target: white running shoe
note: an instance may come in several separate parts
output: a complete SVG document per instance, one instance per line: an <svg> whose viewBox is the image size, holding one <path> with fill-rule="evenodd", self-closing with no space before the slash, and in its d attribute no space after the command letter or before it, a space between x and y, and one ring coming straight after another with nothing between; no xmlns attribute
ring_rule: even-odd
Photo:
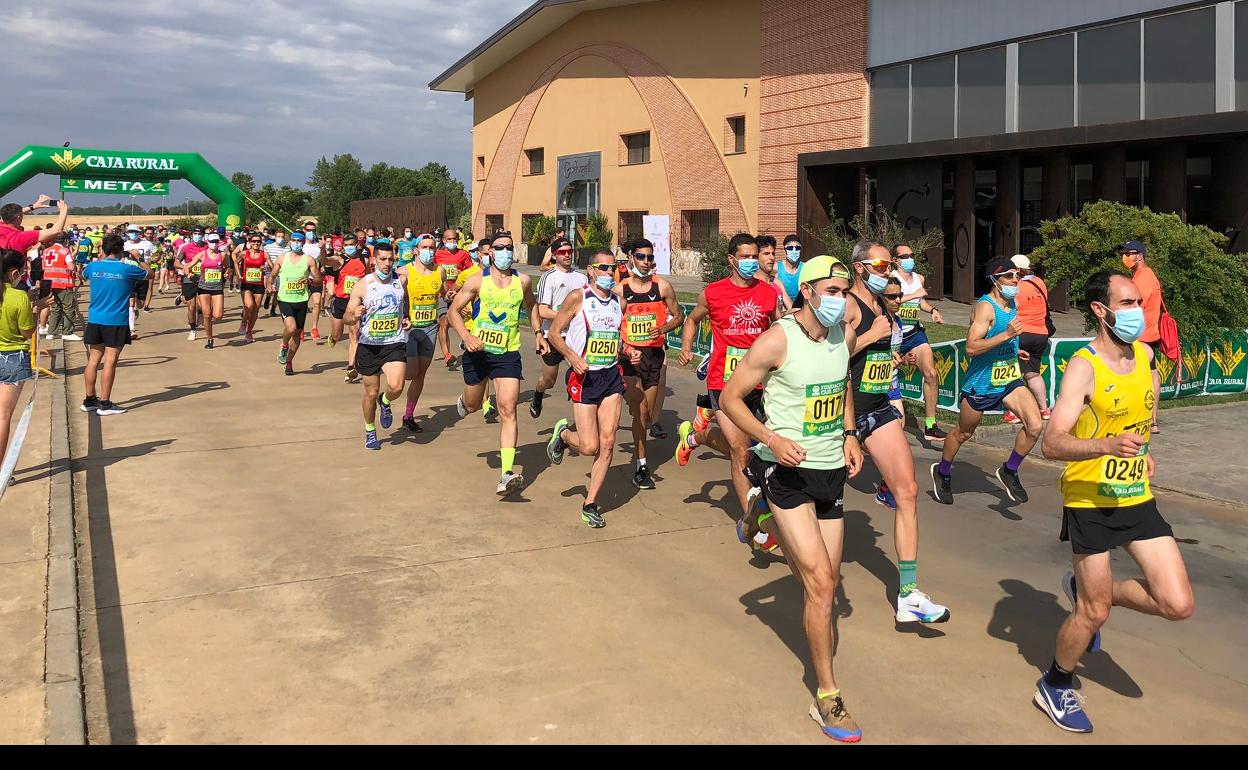
<svg viewBox="0 0 1248 770"><path fill-rule="evenodd" d="M51 338L51 335L49 335L48 328L47 326L42 326L38 328L38 334L48 336L48 338Z"/></svg>
<svg viewBox="0 0 1248 770"><path fill-rule="evenodd" d="M467 411L464 402L462 394L457 400L456 407L460 418L464 418L468 416L468 412Z"/></svg>
<svg viewBox="0 0 1248 770"><path fill-rule="evenodd" d="M508 472L503 474L496 490L498 495L504 496L523 487L523 476L512 472Z"/></svg>
<svg viewBox="0 0 1248 770"><path fill-rule="evenodd" d="M196 331L192 329L188 333L187 339L190 341L196 340Z"/></svg>
<svg viewBox="0 0 1248 770"><path fill-rule="evenodd" d="M55 339L55 335L51 334L45 334L44 337L45 340L51 340Z"/></svg>
<svg viewBox="0 0 1248 770"><path fill-rule="evenodd" d="M898 596L896 619L899 623L915 622L930 623L941 623L949 620L950 612L946 607L932 602L928 596L919 590L913 590L905 597Z"/></svg>
<svg viewBox="0 0 1248 770"><path fill-rule="evenodd" d="M66 341L80 341L83 339L80 335L72 334L65 334L60 336L61 340Z"/></svg>

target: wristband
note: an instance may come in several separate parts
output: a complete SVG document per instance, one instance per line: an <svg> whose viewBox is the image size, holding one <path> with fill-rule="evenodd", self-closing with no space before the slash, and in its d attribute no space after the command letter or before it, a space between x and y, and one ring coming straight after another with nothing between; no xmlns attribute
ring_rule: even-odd
<svg viewBox="0 0 1248 770"><path fill-rule="evenodd" d="M771 448L770 444L773 440L778 437L778 434L772 431L764 444L770 451Z"/></svg>

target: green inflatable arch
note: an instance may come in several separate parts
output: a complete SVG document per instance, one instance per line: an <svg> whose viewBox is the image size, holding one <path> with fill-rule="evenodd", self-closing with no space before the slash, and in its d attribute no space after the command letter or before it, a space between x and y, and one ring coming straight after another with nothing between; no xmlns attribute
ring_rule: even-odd
<svg viewBox="0 0 1248 770"><path fill-rule="evenodd" d="M98 179L164 182L173 179L185 179L218 204L218 225L231 229L241 225L244 209L244 194L199 154L138 152L28 145L7 160L0 168L0 196L4 196L37 174L46 173L77 179Z"/></svg>

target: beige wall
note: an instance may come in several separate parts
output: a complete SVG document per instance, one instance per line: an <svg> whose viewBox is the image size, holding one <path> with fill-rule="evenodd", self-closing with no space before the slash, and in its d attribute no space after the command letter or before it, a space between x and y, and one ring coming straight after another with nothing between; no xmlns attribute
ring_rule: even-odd
<svg viewBox="0 0 1248 770"><path fill-rule="evenodd" d="M757 225L759 126L760 17L758 0L670 0L583 13L478 83L474 89L473 186L474 221L481 222L484 183L476 178L475 157L485 155L487 173L491 173L505 132L522 99L555 61L586 44L607 43L641 51L665 73L692 105L700 130L713 141L718 169L705 169L709 157L671 157L684 142L661 146L652 123L679 112L665 103L645 103L639 89L654 100L653 90L630 79L622 64L597 55L575 58L553 79L538 103L523 138L523 148L544 147L546 174L527 177L527 158L519 152L510 202L504 214L506 226L518 231L523 213L555 214L557 157L596 150L602 154L602 209L617 230L619 209L642 209L672 216L675 236L679 234L679 212L673 210L668 171L690 184L725 172L733 197L739 197L749 229ZM619 134L651 129L651 163L639 167L618 165ZM747 152L728 156L723 151L726 116L746 114Z"/></svg>

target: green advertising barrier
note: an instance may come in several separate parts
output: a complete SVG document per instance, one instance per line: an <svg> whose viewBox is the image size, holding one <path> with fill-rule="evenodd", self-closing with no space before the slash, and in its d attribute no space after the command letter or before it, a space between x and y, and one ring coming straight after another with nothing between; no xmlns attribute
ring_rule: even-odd
<svg viewBox="0 0 1248 770"><path fill-rule="evenodd" d="M1090 342L1092 338L1060 338L1050 339L1048 359L1049 369L1053 373L1047 386L1048 400L1050 407L1056 400L1056 396L1060 389L1060 383L1068 362L1076 352Z"/></svg>
<svg viewBox="0 0 1248 770"><path fill-rule="evenodd" d="M1248 334L1244 330L1228 331L1210 336L1207 340L1209 358L1205 391L1211 394L1242 393L1248 390Z"/></svg>
<svg viewBox="0 0 1248 770"><path fill-rule="evenodd" d="M711 333L709 319L701 321L693 346L693 353L697 355L705 355L710 352L711 344ZM681 343L682 328L678 327L665 335L666 348L677 350L681 349ZM685 317L691 313L696 305L688 303L679 303Z"/></svg>
<svg viewBox="0 0 1248 770"><path fill-rule="evenodd" d="M1202 337L1193 340L1181 341L1181 353L1179 361L1172 361L1163 356L1157 356L1157 368L1161 379L1160 396L1162 400L1166 400L1204 394L1209 367L1209 352L1206 340Z"/></svg>

